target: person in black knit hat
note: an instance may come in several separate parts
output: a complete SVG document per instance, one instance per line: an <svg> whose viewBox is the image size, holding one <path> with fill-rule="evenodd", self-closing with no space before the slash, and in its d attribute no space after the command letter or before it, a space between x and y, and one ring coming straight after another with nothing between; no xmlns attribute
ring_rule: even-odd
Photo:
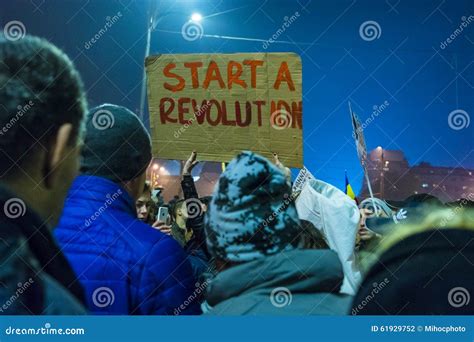
<svg viewBox="0 0 474 342"><path fill-rule="evenodd" d="M86 122L86 135L83 149L80 170L83 175L94 175L102 177L118 183L129 181L143 175L152 158L150 139L143 124L135 114L126 108L110 104L105 104L89 110L91 114Z"/></svg>
<svg viewBox="0 0 474 342"><path fill-rule="evenodd" d="M144 190L147 167L152 159L150 136L137 116L126 108L107 103L91 110L88 115L80 170L82 174L75 179L67 197L62 219L55 231L56 237L86 290L87 306L93 314L148 314L171 315L193 293L195 281L187 255L175 240L138 219L135 203ZM200 310L197 303L192 303L180 314L198 314Z"/></svg>

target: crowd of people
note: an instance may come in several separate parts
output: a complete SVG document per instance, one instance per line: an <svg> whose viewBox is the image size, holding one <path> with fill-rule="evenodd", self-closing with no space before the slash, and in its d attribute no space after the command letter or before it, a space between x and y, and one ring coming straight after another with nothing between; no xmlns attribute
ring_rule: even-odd
<svg viewBox="0 0 474 342"><path fill-rule="evenodd" d="M69 58L59 49L44 39L28 36L16 41L0 38L0 141L1 161L0 204L3 208L0 233L0 314L226 315L303 315L474 314L474 301L469 298L474 292L474 195L452 203L443 203L429 194L413 195L400 203L371 197L358 203L334 186L316 178L310 178L297 190L292 186L291 173L275 155L272 161L249 151L243 151L230 162L218 180L212 196L200 198L191 175L200 155L193 150L183 167L181 184L183 196L166 203L159 202L146 178L146 170L152 158L150 135L140 120L130 109L107 103L89 110L80 75ZM97 112L113 116L113 124L105 128L97 123ZM27 103L28 110L19 111Z"/></svg>

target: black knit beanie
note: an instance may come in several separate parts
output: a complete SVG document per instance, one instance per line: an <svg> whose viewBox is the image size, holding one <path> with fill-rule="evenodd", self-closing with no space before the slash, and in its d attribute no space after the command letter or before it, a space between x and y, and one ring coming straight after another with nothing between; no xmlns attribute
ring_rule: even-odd
<svg viewBox="0 0 474 342"><path fill-rule="evenodd" d="M142 123L136 115L125 107L109 104L105 104L98 107L91 109L86 120L86 129L80 170L82 174L103 177L118 183L134 179L145 171L152 157L150 137Z"/></svg>

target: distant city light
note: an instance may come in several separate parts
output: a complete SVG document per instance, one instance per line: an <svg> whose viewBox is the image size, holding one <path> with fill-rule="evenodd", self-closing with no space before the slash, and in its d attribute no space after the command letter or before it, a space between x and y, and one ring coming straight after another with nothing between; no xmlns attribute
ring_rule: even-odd
<svg viewBox="0 0 474 342"><path fill-rule="evenodd" d="M158 171L159 165L155 163L152 165L152 169L156 171L157 169Z"/></svg>
<svg viewBox="0 0 474 342"><path fill-rule="evenodd" d="M193 13L191 17L191 21L198 22L200 22L202 19L202 15L199 13Z"/></svg>
<svg viewBox="0 0 474 342"><path fill-rule="evenodd" d="M163 166L161 166L159 170L160 171L162 175L168 175L170 174L168 170Z"/></svg>

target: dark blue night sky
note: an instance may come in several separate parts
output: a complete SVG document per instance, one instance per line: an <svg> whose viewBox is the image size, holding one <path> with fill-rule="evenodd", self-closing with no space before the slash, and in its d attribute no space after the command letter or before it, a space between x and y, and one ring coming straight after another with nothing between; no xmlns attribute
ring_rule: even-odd
<svg viewBox="0 0 474 342"><path fill-rule="evenodd" d="M303 84L304 102L303 119L304 163L319 178L342 187L346 168L355 189L361 188L362 172L355 152L347 104L349 100L363 122L370 117L374 107L387 103L386 107L365 129L367 148L372 149L380 145L385 149L402 149L411 165L426 161L436 165L474 168L473 147L474 123L460 130L451 129L447 118L453 110L463 110L469 120L474 116L474 19L474 0L441 0L307 1L243 1L73 0L1 0L0 27L12 20L19 20L25 25L27 33L46 37L66 51L75 62L85 81L91 106L106 102L116 103L138 111L146 36L147 11L151 1L156 1L160 12L165 14L152 36L151 53L169 53L291 51L299 54L303 62ZM202 24L204 36L197 41L186 41L181 34L181 28L193 12L200 12L204 17ZM267 40L282 26L285 16L290 17L296 12L300 13L298 19L277 39L283 42L271 44L265 51L261 39ZM362 39L358 29L365 21L376 21L380 28L380 37L370 41ZM88 50L85 45L106 23L106 17L114 17L119 11L122 17ZM463 19L466 24L451 43L442 44L462 25ZM206 35L214 35L249 38L245 40L214 38Z"/></svg>

